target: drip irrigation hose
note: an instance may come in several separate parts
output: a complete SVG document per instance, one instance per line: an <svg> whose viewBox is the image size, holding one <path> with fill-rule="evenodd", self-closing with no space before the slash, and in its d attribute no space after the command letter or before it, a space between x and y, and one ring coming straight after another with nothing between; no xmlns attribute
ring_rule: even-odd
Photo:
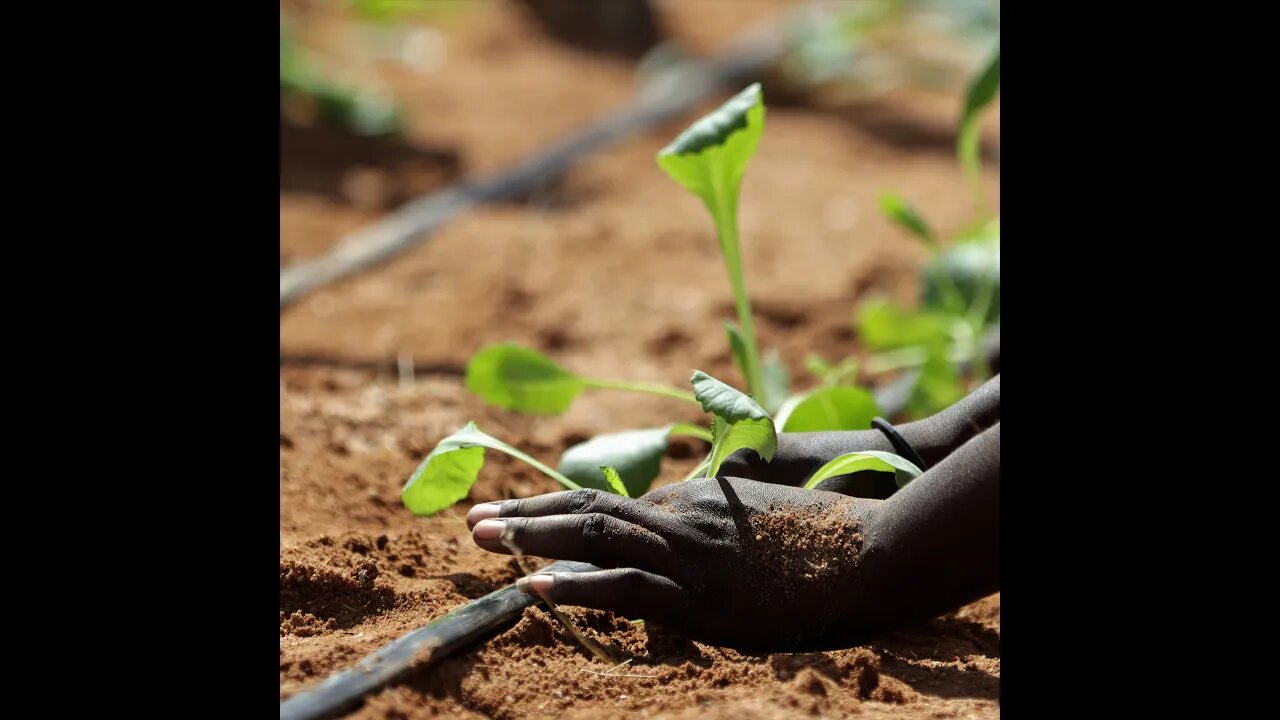
<svg viewBox="0 0 1280 720"><path fill-rule="evenodd" d="M567 169L577 159L603 148L635 132L682 115L716 93L727 83L757 74L784 53L786 44L776 19L741 37L724 53L706 61L686 61L658 73L643 86L632 104L612 113L509 170L480 180L464 179L408 203L375 224L344 237L328 254L280 270L280 304L282 312L295 299L329 282L379 264L412 247L439 226L477 204L508 199Z"/></svg>
<svg viewBox="0 0 1280 720"><path fill-rule="evenodd" d="M320 684L297 693L280 704L280 720L322 720L338 716L358 706L364 696L394 681L412 669L425 667L485 635L513 622L527 608L540 601L510 585L464 605L445 616L394 641L367 657L351 668L334 674ZM587 572L599 569L586 563L571 561L556 561L538 572Z"/></svg>

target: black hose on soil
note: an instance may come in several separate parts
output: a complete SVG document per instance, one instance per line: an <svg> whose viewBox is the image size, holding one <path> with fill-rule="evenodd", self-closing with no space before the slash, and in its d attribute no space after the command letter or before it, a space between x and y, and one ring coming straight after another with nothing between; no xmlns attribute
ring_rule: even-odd
<svg viewBox="0 0 1280 720"><path fill-rule="evenodd" d="M280 720L319 720L336 717L358 706L364 696L396 680L411 669L424 667L456 650L514 621L528 607L540 601L510 585L464 605L445 616L390 643L349 669L336 673L318 685L299 692L280 704ZM571 561L556 561L538 572L587 572L599 569L586 563Z"/></svg>

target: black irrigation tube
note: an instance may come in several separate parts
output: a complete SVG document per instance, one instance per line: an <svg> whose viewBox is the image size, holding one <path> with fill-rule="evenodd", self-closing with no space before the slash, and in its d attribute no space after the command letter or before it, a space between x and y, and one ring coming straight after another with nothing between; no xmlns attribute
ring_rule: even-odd
<svg viewBox="0 0 1280 720"><path fill-rule="evenodd" d="M402 677L412 670L423 668L457 650L509 625L538 600L517 590L513 584L464 605L441 618L394 641L368 656L353 667L335 674L316 686L303 690L280 704L280 720L322 720L338 716L356 707L364 696ZM919 371L910 371L874 391L885 416L897 415L905 406ZM556 561L539 572L588 572L599 569L589 564L573 561ZM983 347L989 360L999 362L999 328L997 324L984 338Z"/></svg>
<svg viewBox="0 0 1280 720"><path fill-rule="evenodd" d="M685 62L655 75L643 86L632 104L609 115L517 166L494 176L474 181L463 180L404 205L375 224L347 236L327 255L280 270L280 302L282 311L294 300L326 283L384 262L417 243L434 229L477 204L511 198L536 186L540 181L560 173L578 159L639 130L679 116L719 91L726 83L757 73L783 54L785 43L775 20L740 38L724 53L710 60Z"/></svg>
<svg viewBox="0 0 1280 720"><path fill-rule="evenodd" d="M368 656L353 667L334 674L318 685L295 694L280 704L280 720L319 720L336 717L356 707L364 696L396 680L414 668L424 667L456 650L512 622L538 600L511 585L464 605L445 616L394 641ZM543 568L542 572L585 572L599 569L589 564L572 561L557 561Z"/></svg>

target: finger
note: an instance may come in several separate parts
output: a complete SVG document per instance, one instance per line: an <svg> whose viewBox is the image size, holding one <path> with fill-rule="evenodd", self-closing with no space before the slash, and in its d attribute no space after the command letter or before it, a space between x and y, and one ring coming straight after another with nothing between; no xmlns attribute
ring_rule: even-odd
<svg viewBox="0 0 1280 720"><path fill-rule="evenodd" d="M582 573L537 574L517 580L517 588L524 592L559 605L578 606L610 611L628 617L663 621L683 616L688 610L688 593L676 582L666 577L634 568L620 568Z"/></svg>
<svg viewBox="0 0 1280 720"><path fill-rule="evenodd" d="M600 513L581 515L557 515L545 517L517 517L483 520L474 527L472 535L477 545L489 551L510 554L525 554L543 557L587 562L602 568L637 567L669 574L678 569L674 553L664 538L637 525Z"/></svg>
<svg viewBox="0 0 1280 720"><path fill-rule="evenodd" d="M599 513L641 526L655 532L664 532L670 520L650 502L638 499L631 499L595 489L584 488L578 490L557 492L521 499L503 501L499 506L497 518L522 517L539 517L561 515L581 515Z"/></svg>

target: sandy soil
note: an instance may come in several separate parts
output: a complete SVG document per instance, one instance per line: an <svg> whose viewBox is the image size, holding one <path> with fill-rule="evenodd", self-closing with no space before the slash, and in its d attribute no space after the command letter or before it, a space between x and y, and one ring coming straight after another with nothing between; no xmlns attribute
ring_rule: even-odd
<svg viewBox="0 0 1280 720"><path fill-rule="evenodd" d="M520 576L511 558L482 552L470 542L462 515L475 502L557 490L553 482L493 453L468 501L433 518L414 518L399 505L399 488L434 443L468 421L552 464L566 447L597 433L701 417L662 399L603 393L585 396L560 418L530 418L486 407L461 386L467 357L484 344L507 339L537 347L579 372L683 385L694 368L735 379L720 326L734 311L706 211L658 170L652 158L685 121L628 140L588 159L523 202L482 208L460 218L385 267L323 288L287 310L281 317L281 698L355 662L384 643ZM542 610L531 609L514 629L373 696L353 717L788 717L792 716L991 717L998 715L1000 648L998 595L946 616L846 651L800 655L751 656L660 635L600 612L574 611L579 625L601 642L640 657L628 671L657 678L599 677L602 668ZM845 113L769 108L763 140L743 189L741 223L747 273L763 346L779 348L799 386L804 387L803 356L814 351L833 359L862 352L848 322L855 304L875 291L910 300L923 252L877 213L876 194L897 189L943 229L969 220L969 198L951 152L958 98L905 91ZM485 2L443 24L448 51L443 68L424 76L389 68L382 77L408 109L412 142L457 164L421 171L439 183L454 173L496 170L627 100L635 85L629 60L579 51L554 41L508 3ZM347 232L377 217L377 210L337 195L293 188L281 193L281 263L317 255ZM712 1L665 5L665 26L698 49L712 49L786 2L744 2L741 14L706 25ZM669 452L660 483L676 480L693 467L695 447L677 443ZM986 172L993 199L999 188L995 165Z"/></svg>

